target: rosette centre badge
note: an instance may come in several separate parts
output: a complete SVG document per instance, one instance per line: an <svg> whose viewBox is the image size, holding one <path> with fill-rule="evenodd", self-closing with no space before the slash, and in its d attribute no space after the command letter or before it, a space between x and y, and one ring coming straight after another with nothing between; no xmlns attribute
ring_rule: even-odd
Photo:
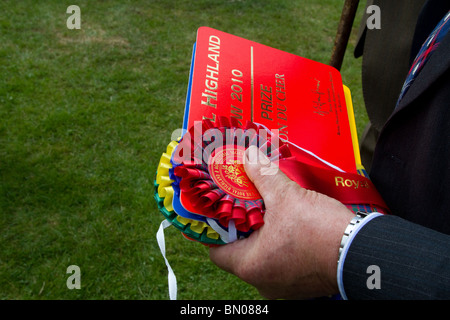
<svg viewBox="0 0 450 320"><path fill-rule="evenodd" d="M245 200L256 200L261 198L261 197L253 183L250 180L245 172L244 166L245 148L241 146L225 146L217 148L210 159L208 166L208 170L211 177L218 187L228 194L234 197Z"/></svg>

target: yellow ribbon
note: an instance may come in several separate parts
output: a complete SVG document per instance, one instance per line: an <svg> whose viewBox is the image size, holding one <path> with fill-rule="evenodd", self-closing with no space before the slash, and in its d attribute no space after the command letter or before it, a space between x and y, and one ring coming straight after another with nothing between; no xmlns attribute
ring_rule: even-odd
<svg viewBox="0 0 450 320"><path fill-rule="evenodd" d="M156 182L158 185L158 196L163 200L164 206L169 212L174 211L172 203L174 192L172 184L175 181L169 178L169 171L172 167L171 156L178 143L177 141L171 141L167 147L166 152L162 154L158 167L157 171ZM201 221L185 218L178 215L176 219L185 226L189 225L189 227L194 233L202 234L205 229L208 230L206 234L208 238L216 240L219 239L219 234L212 228L206 223Z"/></svg>

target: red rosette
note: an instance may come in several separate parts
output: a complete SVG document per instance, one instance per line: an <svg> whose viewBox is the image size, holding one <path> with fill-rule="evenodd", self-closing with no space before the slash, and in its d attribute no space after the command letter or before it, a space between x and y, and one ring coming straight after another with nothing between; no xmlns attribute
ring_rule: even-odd
<svg viewBox="0 0 450 320"><path fill-rule="evenodd" d="M197 213L216 220L226 228L232 219L237 230L245 233L260 228L264 223L264 203L256 188L246 174L243 166L246 149L252 145L256 146L274 162L291 156L288 146L280 139L264 127L249 121L243 126L234 118L219 117L215 122L205 119L194 124L182 138L173 157L174 167L174 175L179 178L180 197L187 200L191 208Z"/></svg>

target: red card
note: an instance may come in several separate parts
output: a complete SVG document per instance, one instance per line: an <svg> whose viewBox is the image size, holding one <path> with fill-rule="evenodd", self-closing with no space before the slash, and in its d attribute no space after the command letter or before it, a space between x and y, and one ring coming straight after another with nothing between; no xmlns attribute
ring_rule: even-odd
<svg viewBox="0 0 450 320"><path fill-rule="evenodd" d="M347 107L340 73L333 67L210 28L201 26L198 31L191 73L190 87L185 114L185 124L190 127L197 121L207 118L215 121L219 116L234 117L243 125L249 120L263 125L271 130L278 129L281 138L309 151L326 161L348 172L356 172L357 168ZM304 162L317 165L316 161L304 157L304 153L292 148L292 153Z"/></svg>

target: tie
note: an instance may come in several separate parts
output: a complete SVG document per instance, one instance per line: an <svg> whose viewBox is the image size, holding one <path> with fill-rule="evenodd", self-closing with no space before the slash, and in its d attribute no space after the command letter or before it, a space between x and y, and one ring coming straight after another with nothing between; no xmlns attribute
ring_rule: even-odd
<svg viewBox="0 0 450 320"><path fill-rule="evenodd" d="M450 26L448 22L450 19L450 10L438 24L435 28L431 33L422 46L415 59L409 71L406 79L402 88L396 107L400 104L399 103L404 96L415 79L436 48L439 46L439 42L443 39L447 32Z"/></svg>

